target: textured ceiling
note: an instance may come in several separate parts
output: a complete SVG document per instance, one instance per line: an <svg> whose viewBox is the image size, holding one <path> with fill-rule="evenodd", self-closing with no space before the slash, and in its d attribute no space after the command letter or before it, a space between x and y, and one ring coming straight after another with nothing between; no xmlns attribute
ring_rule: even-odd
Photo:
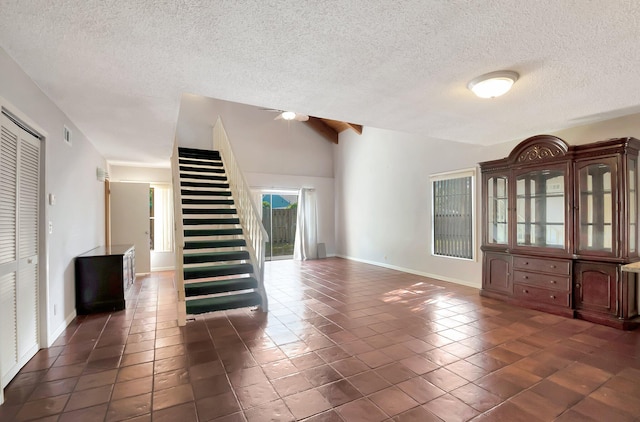
<svg viewBox="0 0 640 422"><path fill-rule="evenodd" d="M282 109L370 126L421 134L427 137L486 145L637 111L640 104L640 2L633 0L568 1L540 0L524 3L520 0L309 1L67 0L1 0L0 5L0 45L62 110L63 110L109 160L154 163L167 160L174 136L182 92L269 108ZM511 93L490 101L476 98L466 89L467 82L482 73L508 68L522 74Z"/></svg>

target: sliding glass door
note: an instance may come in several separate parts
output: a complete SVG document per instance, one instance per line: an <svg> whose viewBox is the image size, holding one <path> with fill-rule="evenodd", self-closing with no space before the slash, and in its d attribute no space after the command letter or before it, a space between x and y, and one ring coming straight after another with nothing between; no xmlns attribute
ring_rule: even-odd
<svg viewBox="0 0 640 422"><path fill-rule="evenodd" d="M297 205L298 197L297 193L293 191L287 192L262 193L262 218L263 224L269 236L269 241L266 245L266 249L265 256L266 260L285 259L293 259L293 253L297 216Z"/></svg>

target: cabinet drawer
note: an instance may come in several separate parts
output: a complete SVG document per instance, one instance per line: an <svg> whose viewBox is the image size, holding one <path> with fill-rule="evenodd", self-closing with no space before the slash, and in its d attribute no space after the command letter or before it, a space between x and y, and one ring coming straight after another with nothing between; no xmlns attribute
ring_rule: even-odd
<svg viewBox="0 0 640 422"><path fill-rule="evenodd" d="M541 303L552 304L564 307L570 307L570 295L566 292L551 290L520 284L514 284L514 296L520 299L524 299L528 301Z"/></svg>
<svg viewBox="0 0 640 422"><path fill-rule="evenodd" d="M527 272L526 271L516 270L514 273L514 283L521 283L559 291L570 292L571 278L567 276L547 274Z"/></svg>
<svg viewBox="0 0 640 422"><path fill-rule="evenodd" d="M571 275L571 261L567 260L554 260L538 258L522 257L514 256L513 261L514 269L521 269L531 271L552 273L554 274Z"/></svg>

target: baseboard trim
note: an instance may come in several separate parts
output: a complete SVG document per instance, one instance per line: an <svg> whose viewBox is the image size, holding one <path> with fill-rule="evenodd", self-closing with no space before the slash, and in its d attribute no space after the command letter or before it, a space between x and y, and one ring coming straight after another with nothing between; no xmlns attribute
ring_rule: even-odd
<svg viewBox="0 0 640 422"><path fill-rule="evenodd" d="M151 269L151 272L171 271L175 270L175 266L170 266L168 267L155 267Z"/></svg>
<svg viewBox="0 0 640 422"><path fill-rule="evenodd" d="M419 271L413 269L382 263L375 261L367 260L340 254L336 254L335 256L341 258L377 266L395 270L407 273L432 278L441 281L462 285L480 290L480 286L475 283L465 280L442 276L442 275Z"/></svg>
<svg viewBox="0 0 640 422"><path fill-rule="evenodd" d="M48 336L46 348L50 348L53 344L72 321L76 318L77 314L75 308L65 319L63 323L59 325L57 329L49 336Z"/></svg>

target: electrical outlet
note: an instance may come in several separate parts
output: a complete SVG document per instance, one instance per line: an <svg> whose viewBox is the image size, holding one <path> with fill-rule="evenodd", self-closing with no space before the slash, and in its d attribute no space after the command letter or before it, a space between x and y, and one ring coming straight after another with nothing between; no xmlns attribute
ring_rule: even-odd
<svg viewBox="0 0 640 422"><path fill-rule="evenodd" d="M48 226L49 235L50 234L54 233L53 232L53 225L52 221L49 221Z"/></svg>
<svg viewBox="0 0 640 422"><path fill-rule="evenodd" d="M55 303L53 306L53 315L56 316L57 314L57 306Z"/></svg>

